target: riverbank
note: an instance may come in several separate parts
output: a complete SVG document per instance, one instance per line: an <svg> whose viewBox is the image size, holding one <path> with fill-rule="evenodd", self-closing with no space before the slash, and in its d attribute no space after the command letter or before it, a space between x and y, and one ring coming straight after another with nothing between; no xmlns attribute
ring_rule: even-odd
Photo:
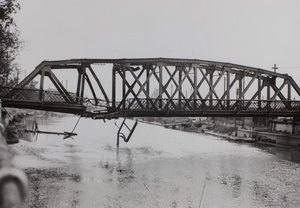
<svg viewBox="0 0 300 208"><path fill-rule="evenodd" d="M222 125L207 121L194 121L191 119L171 118L167 118L149 121L147 117L146 119L138 119L139 122L145 123L153 125L163 126L164 127L182 131L189 132L201 133L215 136L225 138L223 139L238 141L253 142L254 140L253 138L249 138L249 132L248 134L248 138L247 135L242 133L246 130L242 130L238 129L237 130L233 127L222 126ZM243 134L243 136L237 136L240 135Z"/></svg>
<svg viewBox="0 0 300 208"><path fill-rule="evenodd" d="M215 136L221 138L231 141L235 142L256 143L266 145L285 147L292 148L296 148L300 151L300 135L295 135L287 134L280 132L274 132L258 131L250 127L250 131L244 127L245 128L231 126L227 124L221 124L211 120L207 120L205 121L189 119L175 118L153 119L153 117L150 121L147 119L139 119L139 122L147 123L147 124L163 126L166 128L170 128L182 131L188 132L192 132Z"/></svg>
<svg viewBox="0 0 300 208"><path fill-rule="evenodd" d="M2 123L4 124L6 131L5 135L7 144L14 144L18 143L20 139L28 141L32 141L36 139L36 137L35 133L26 133L26 130L34 130L32 131L38 130L38 124L43 123L49 119L54 118L58 118L66 115L63 114L50 112L32 110L16 109L12 109L14 108L10 109L5 109L2 113Z"/></svg>

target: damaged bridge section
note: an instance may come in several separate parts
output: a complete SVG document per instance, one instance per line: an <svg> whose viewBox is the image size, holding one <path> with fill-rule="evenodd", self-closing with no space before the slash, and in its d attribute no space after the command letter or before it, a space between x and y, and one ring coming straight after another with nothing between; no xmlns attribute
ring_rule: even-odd
<svg viewBox="0 0 300 208"><path fill-rule="evenodd" d="M300 113L300 89L292 77L286 74L281 74L257 68L228 63L202 60L186 59L152 58L154 59L81 59L54 61L44 61L33 70L26 78L13 88L0 88L0 97L2 101L2 105L7 107L24 108L77 114L96 119L124 117L164 117L187 116L191 117L244 116L285 116L298 117ZM68 83L74 82L75 88L69 91L56 74L57 69L61 72L72 70L76 72L76 77L67 78ZM48 82L53 85L55 89L45 90ZM38 86L30 87L31 82L36 82ZM102 72L101 77L98 72Z"/></svg>

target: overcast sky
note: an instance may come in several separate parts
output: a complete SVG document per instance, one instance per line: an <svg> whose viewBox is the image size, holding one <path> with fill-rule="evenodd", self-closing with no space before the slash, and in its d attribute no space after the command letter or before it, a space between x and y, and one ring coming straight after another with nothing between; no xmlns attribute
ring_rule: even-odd
<svg viewBox="0 0 300 208"><path fill-rule="evenodd" d="M20 67L30 73L42 60L50 60L80 58L152 58L156 57L201 59L216 61L228 62L271 70L272 65L276 63L279 68L278 73L290 73L300 85L300 0L185 0L59 0L17 0L21 5L21 10L16 16L17 23L21 33L21 38L25 43L19 59Z"/></svg>

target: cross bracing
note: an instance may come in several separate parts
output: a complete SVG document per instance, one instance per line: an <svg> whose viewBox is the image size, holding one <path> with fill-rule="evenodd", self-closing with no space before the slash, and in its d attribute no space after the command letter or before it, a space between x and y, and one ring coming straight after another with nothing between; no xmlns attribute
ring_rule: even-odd
<svg viewBox="0 0 300 208"><path fill-rule="evenodd" d="M228 63L189 59L178 59L156 58L154 59L81 59L54 61L44 61L13 89L1 89L1 97L3 104L12 107L18 107L81 114L95 118L113 117L152 116L294 116L298 116L300 111L300 89L292 77L286 74L282 74L262 69ZM56 74L56 70L66 71L72 69L76 71L76 82L75 89L70 90L65 87ZM46 78L53 84L55 91L46 90L45 82ZM28 85L37 78L39 82L35 89L28 89ZM98 76L98 70L104 71L104 76ZM86 95L87 88L90 93L88 99Z"/></svg>

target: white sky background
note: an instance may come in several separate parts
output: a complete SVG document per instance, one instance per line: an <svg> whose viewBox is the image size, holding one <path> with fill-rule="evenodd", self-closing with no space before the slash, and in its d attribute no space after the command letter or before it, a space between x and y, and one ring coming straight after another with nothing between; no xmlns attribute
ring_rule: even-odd
<svg viewBox="0 0 300 208"><path fill-rule="evenodd" d="M227 62L272 70L272 66L276 63L279 68L278 73L287 73L293 76L296 82L300 85L300 0L184 0L58 0L17 0L21 5L21 9L16 16L18 27L21 32L21 37L25 42L25 47L20 54L19 62L22 69L28 74L43 60L52 60L78 58L154 58L158 57L200 59Z"/></svg>

